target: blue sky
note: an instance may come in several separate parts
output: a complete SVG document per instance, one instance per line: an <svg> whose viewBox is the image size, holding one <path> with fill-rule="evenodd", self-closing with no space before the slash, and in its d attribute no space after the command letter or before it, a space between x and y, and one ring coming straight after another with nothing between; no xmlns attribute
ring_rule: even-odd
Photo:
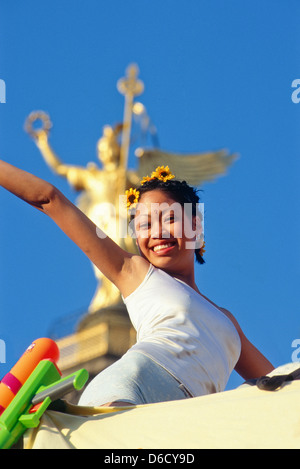
<svg viewBox="0 0 300 469"><path fill-rule="evenodd" d="M203 186L202 201L205 205L206 264L196 268L198 286L205 295L234 314L248 337L277 366L292 360L292 342L300 336L299 305L299 199L300 105L292 102L292 81L300 77L299 1L271 0L204 0L125 1L53 1L47 5L36 0L2 2L0 20L0 78L6 82L6 104L0 104L0 157L53 183L74 202L77 194L47 167L35 145L23 129L25 119L32 110L41 109L49 113L54 124L50 141L57 154L67 163L85 166L90 161L97 162L96 145L105 124L112 125L122 120L124 102L115 85L131 61L138 64L146 92L140 97L157 128L161 148L168 151L191 153L225 148L241 156L225 178ZM94 293L96 284L90 262L49 219L1 189L0 194L0 338L6 342L6 364L0 364L0 376L6 373L33 339L47 335L60 319L86 309ZM234 373L228 386L235 387L241 380ZM132 152L129 161L131 168L136 165Z"/></svg>

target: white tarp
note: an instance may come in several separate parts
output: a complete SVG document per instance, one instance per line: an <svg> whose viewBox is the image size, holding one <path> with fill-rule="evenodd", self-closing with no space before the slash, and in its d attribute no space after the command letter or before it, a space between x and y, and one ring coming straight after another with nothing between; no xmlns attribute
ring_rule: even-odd
<svg viewBox="0 0 300 469"><path fill-rule="evenodd" d="M233 449L282 449L300 449L300 381L290 381L275 391L263 391L254 386L242 386L234 390L191 399L125 408L88 408L70 405L67 414L49 410L45 413L38 429L28 431L25 440L25 449L96 449L203 449ZM284 374L300 367L298 363L286 365L277 369L274 374Z"/></svg>

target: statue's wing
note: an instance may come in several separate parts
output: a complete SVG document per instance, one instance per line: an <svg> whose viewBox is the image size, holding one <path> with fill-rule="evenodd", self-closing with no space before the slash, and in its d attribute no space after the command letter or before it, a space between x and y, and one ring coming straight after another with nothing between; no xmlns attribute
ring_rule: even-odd
<svg viewBox="0 0 300 469"><path fill-rule="evenodd" d="M139 149L137 153L139 165L137 171L141 180L145 176L150 176L157 166L169 166L170 171L175 175L177 179L185 180L190 184L194 186L199 186L206 182L213 181L217 177L226 174L228 167L237 159L238 155L234 154L230 154L225 150L204 153L190 154L187 155L171 153L155 149Z"/></svg>

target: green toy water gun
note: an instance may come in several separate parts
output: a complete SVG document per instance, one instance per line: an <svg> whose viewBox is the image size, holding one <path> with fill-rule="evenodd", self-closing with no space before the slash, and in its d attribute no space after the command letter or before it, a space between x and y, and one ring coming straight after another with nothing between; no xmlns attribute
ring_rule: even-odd
<svg viewBox="0 0 300 469"><path fill-rule="evenodd" d="M25 352L21 358L8 374L3 378L0 384L0 449L8 449L17 443L28 428L36 428L39 424L42 416L51 403L55 402L64 395L72 390L81 390L87 381L89 376L86 370L82 369L62 378L61 373L58 368L53 357L58 358L57 347L55 343L49 339L37 339Z"/></svg>

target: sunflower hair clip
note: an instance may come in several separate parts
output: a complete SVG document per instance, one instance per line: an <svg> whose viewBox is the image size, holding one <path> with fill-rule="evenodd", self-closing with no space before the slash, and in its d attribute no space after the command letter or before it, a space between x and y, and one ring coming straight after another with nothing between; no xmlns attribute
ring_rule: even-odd
<svg viewBox="0 0 300 469"><path fill-rule="evenodd" d="M133 188L128 189L130 190L126 190L125 194L126 196L126 201L127 209L134 208L138 202L140 193L139 191Z"/></svg>
<svg viewBox="0 0 300 469"><path fill-rule="evenodd" d="M174 178L176 176L172 174L169 168L169 166L158 166L155 171L154 170L149 178L149 176L145 176L140 182L141 186L142 185L146 182L156 179L160 180L164 182L165 182Z"/></svg>
<svg viewBox="0 0 300 469"><path fill-rule="evenodd" d="M202 246L199 250L199 253L202 258L205 252L206 252L205 249L205 242L203 242Z"/></svg>
<svg viewBox="0 0 300 469"><path fill-rule="evenodd" d="M174 176L170 171L169 166L158 166L155 171L152 172L150 177L146 176L140 181L140 185L142 185L147 182L156 179L160 180L164 182L165 182L174 178L175 178L175 174ZM130 189L125 191L127 210L135 208L136 204L137 204L139 199L140 193L137 189L130 188Z"/></svg>

